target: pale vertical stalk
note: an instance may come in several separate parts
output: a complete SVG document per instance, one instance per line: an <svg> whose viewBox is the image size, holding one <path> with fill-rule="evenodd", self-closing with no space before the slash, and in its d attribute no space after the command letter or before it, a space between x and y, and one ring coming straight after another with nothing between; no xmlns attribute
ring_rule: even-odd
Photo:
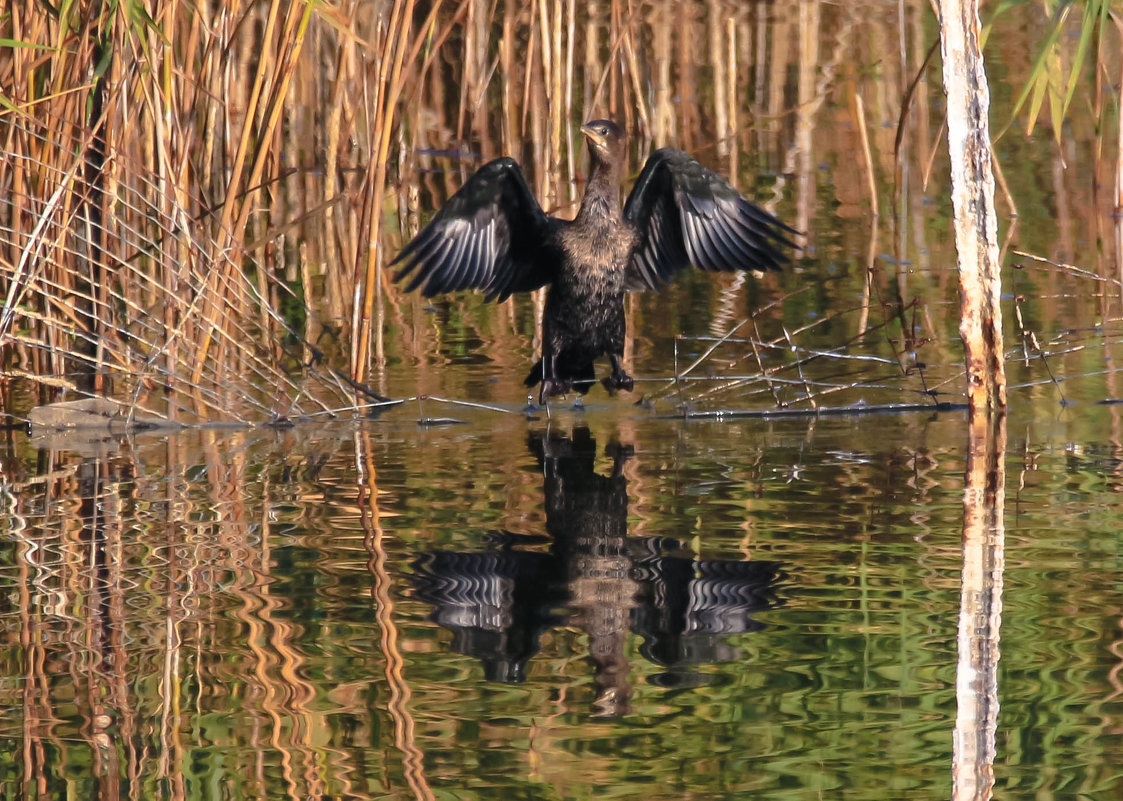
<svg viewBox="0 0 1123 801"><path fill-rule="evenodd" d="M1117 140L1115 186L1115 208L1123 208L1123 163L1123 103L1117 103L1118 114L1117 123ZM1116 269L1116 274L1122 288L1123 286L1123 215L1115 214L1114 219L1113 232L1114 236ZM1113 14L1112 18L1116 23L1120 35L1123 36L1123 21ZM1120 67L1120 77L1123 82L1123 63Z"/></svg>
<svg viewBox="0 0 1123 801"><path fill-rule="evenodd" d="M862 148L863 160L866 169L867 187L870 197L871 213L875 220L879 217L879 204L874 169L874 164L869 139L868 131L865 119L864 104L860 90L855 87L854 96L853 112L859 135Z"/></svg>
<svg viewBox="0 0 1123 801"><path fill-rule="evenodd" d="M816 80L819 72L819 46L820 6L818 0L803 0L799 7L799 43L795 145L796 157L796 185L797 215L794 225L799 230L806 231L810 229L810 220L815 194L814 122L820 103L817 96ZM772 81L768 88L768 112L770 117L778 113L781 100L774 82L782 78L773 71ZM763 49L758 48L758 71L762 68L765 55ZM774 53L772 63L777 61ZM769 122L769 129L775 124Z"/></svg>
<svg viewBox="0 0 1123 801"><path fill-rule="evenodd" d="M564 107L570 115L573 107L573 86L575 39L575 0L564 0L566 11L566 31L565 94ZM566 151L566 181L568 188L567 202L573 203L577 198L575 154L573 144L573 137L567 133L565 137Z"/></svg>
<svg viewBox="0 0 1123 801"><path fill-rule="evenodd" d="M620 24L620 7L619 0L609 0L609 40L613 45L606 68L606 73L608 77L608 101L607 105L608 115L613 118L618 118L619 108L618 78L615 59L616 45L622 35Z"/></svg>
<svg viewBox="0 0 1123 801"><path fill-rule="evenodd" d="M266 45L259 51L261 55L247 106L239 141L234 154L234 162L230 170L223 210L219 226L220 247L215 250L220 253L233 239L232 225L234 221L237 202L237 193L245 164L250 154L250 143L253 131L252 119L259 113L259 103L264 94L269 71L273 61L270 47L274 39L275 31L280 10L280 4L274 0L269 6L265 28L260 40Z"/></svg>
<svg viewBox="0 0 1123 801"><path fill-rule="evenodd" d="M331 87L325 129L325 163L322 189L323 199L326 205L324 222L327 242L340 242L344 239L343 221L337 221L335 205L331 202L342 189L338 182L338 162L345 93L348 83L344 78L348 73L353 60L354 43L351 37L343 37L335 61L335 71ZM337 316L342 314L342 305L339 299L343 295L341 270L334 266L335 259L329 259L327 263L334 265L324 280L329 300L329 316L338 324ZM342 6L341 13L350 19L355 15L355 0L351 0ZM342 247L344 253L354 252ZM306 291L311 287L305 284ZM326 256L326 250L320 256Z"/></svg>
<svg viewBox="0 0 1123 801"><path fill-rule="evenodd" d="M699 123L697 90L699 84L695 70L697 55L694 51L694 43L700 32L696 30L695 21L689 13L690 7L679 6L672 9L674 24L676 23L677 44L675 60L677 84L675 90L678 96L677 107L681 115L681 124L676 136L677 146L689 152L694 150L694 146L699 137Z"/></svg>
<svg viewBox="0 0 1123 801"><path fill-rule="evenodd" d="M909 180L912 166L908 154L909 141L907 136L901 136L899 140L900 144L900 156L894 167L893 175L894 195L892 201L892 222L896 226L892 244L895 256L899 264L907 260L908 216ZM906 25L906 10L904 0L898 0L897 15L898 61L899 80L901 91L899 97L905 97L905 87L909 86L913 69L908 56L908 48L909 42ZM904 277L907 271L902 269L899 274Z"/></svg>
<svg viewBox="0 0 1123 801"><path fill-rule="evenodd" d="M536 172L540 189L540 197L544 208L551 209L556 207L558 198L555 180L560 143L560 122L557 106L560 90L557 68L557 44L554 39L556 16L547 0L537 0L538 32L541 44L543 86L545 91L545 105L536 122L542 124L543 129L536 128L534 136L537 140L540 134L545 145L541 158L536 160Z"/></svg>
<svg viewBox="0 0 1123 801"><path fill-rule="evenodd" d="M752 95L753 106L757 109L767 109L768 85L767 79L771 73L767 70L768 58L768 41L767 34L771 29L766 17L767 13L765 4L756 4L755 9L754 29L757 33L755 46L753 50L753 70L755 77L755 82ZM756 133L757 143L756 148L758 152L763 150L765 143L765 127L757 123L754 127ZM803 60L803 48L801 47L799 58L801 64Z"/></svg>
<svg viewBox="0 0 1123 801"><path fill-rule="evenodd" d="M307 3L298 9L291 9L291 14L287 19L282 41L286 48L280 55L277 67L271 77L275 79L268 103L263 109L265 120L260 135L263 143L268 142L276 132L285 106L284 102L293 73L298 62L314 7L314 3ZM244 230L256 198L260 191L261 178L272 151L268 146L262 146L257 151L247 183L247 188L235 230L239 232Z"/></svg>
<svg viewBox="0 0 1123 801"><path fill-rule="evenodd" d="M214 191L218 179L213 174L215 159L215 150L220 140L219 116L220 104L216 102L206 103L201 130L202 138L201 149L202 153L200 167L202 188L207 192ZM200 89L213 97L223 97L223 74L213 60L206 60L200 80ZM208 16L208 27L214 40L210 45L217 46L225 45L228 41L228 14L221 8L216 10L218 22L209 19L209 10L199 10L199 14Z"/></svg>
<svg viewBox="0 0 1123 801"><path fill-rule="evenodd" d="M874 268L878 246L879 236L879 227L876 220L871 220L870 232L865 264L865 278L863 284L860 309L855 336L859 337L867 331L870 311Z"/></svg>
<svg viewBox="0 0 1123 801"><path fill-rule="evenodd" d="M984 801L993 797L995 741L999 708L997 675L1004 576L1005 414L992 416L975 415L969 427L968 460L965 479L963 536L963 561L957 647L956 689L957 711L953 738L952 801Z"/></svg>
<svg viewBox="0 0 1123 801"><path fill-rule="evenodd" d="M947 96L948 134L961 304L960 334L964 343L968 383L967 394L972 414L994 409L1005 409L1006 403L1001 307L1001 280L989 128L989 92L979 40L978 0L940 0L943 73Z"/></svg>
<svg viewBox="0 0 1123 801"><path fill-rule="evenodd" d="M707 0L707 27L709 58L713 74L714 104L714 132L716 140L716 150L718 157L726 158L729 152L727 139L729 127L727 89L728 91L727 64L725 57L721 13L724 4L716 0Z"/></svg>
<svg viewBox="0 0 1123 801"><path fill-rule="evenodd" d="M499 43L499 50L501 73L501 123L500 138L502 153L514 153L516 122L516 111L513 103L514 97L512 84L513 80L513 38L515 34L515 10L514 3L510 1L504 3L501 39Z"/></svg>
<svg viewBox="0 0 1123 801"><path fill-rule="evenodd" d="M519 139L525 141L528 127L528 116L530 112L534 88L533 69L536 53L538 38L535 34L534 19L537 4L533 4L530 9L531 17L528 35L528 44L523 67L523 93L521 106L522 110L519 129Z"/></svg>
<svg viewBox="0 0 1123 801"><path fill-rule="evenodd" d="M765 109L766 122L762 127L771 137L777 135L781 129L781 119L785 109L785 100L784 96L791 53L787 45L792 34L789 14L783 20L769 21L767 5L760 5L760 23L769 35L761 41L760 58L768 61L768 75L764 101L761 106ZM821 0L800 0L797 20L800 51L798 57L800 70L808 69L809 64L818 64L819 42L819 22L821 15Z"/></svg>
<svg viewBox="0 0 1123 801"><path fill-rule="evenodd" d="M465 137L466 117L469 97L473 96L477 81L476 57L475 52L476 48L477 30L476 21L480 4L479 0L466 0L467 16L464 25L463 54L461 59L462 69L458 106L456 135L457 141L463 141Z"/></svg>
<svg viewBox="0 0 1123 801"><path fill-rule="evenodd" d="M150 87L142 81L140 88L147 103L148 112L145 116L152 127L152 164L157 180L157 200L160 219L175 219L176 210L184 208L174 165L175 154L168 152L172 142L181 139L172 135L171 122L178 116L174 110L173 86L176 67L174 60L175 46L173 38L165 42L152 32L147 43L153 52L160 52L163 57L160 62L159 80ZM181 260L183 253L172 242L166 247L159 248L159 269L161 278L158 285L167 296L163 305L163 342L166 385L175 391L180 366L181 354L180 331L184 322L180 319L181 278L190 269L190 260ZM203 359L202 355L193 370L201 372ZM157 302L154 286L150 302Z"/></svg>
<svg viewBox="0 0 1123 801"><path fill-rule="evenodd" d="M551 174L551 183L554 187L554 204L560 201L561 194L558 190L558 182L560 177L562 128L568 126L568 117L569 107L563 104L564 92L563 88L564 70L562 36L563 4L564 0L553 0L550 22L550 32L553 40L550 70L551 85L550 100L548 111L551 122L550 137L550 157L549 170Z"/></svg>
<svg viewBox="0 0 1123 801"><path fill-rule="evenodd" d="M381 280L374 281L375 296L373 330L374 348L374 364L377 369L380 387L384 385L386 360L384 331L385 315L385 296L383 284Z"/></svg>
<svg viewBox="0 0 1123 801"><path fill-rule="evenodd" d="M529 51L525 75L524 110L522 122L523 126L522 139L529 137L533 162L536 166L534 173L534 183L544 208L550 208L552 200L552 182L548 180L549 172L543 146L544 137L542 128L544 115L542 86L544 82L537 80L532 64L533 57L536 51L541 51L542 75L548 77L550 62L548 37L546 33L546 23L541 12L543 0L531 4L531 18L528 25ZM531 294L535 317L533 350L540 353L542 345L541 333L545 299L545 290L537 290Z"/></svg>
<svg viewBox="0 0 1123 801"><path fill-rule="evenodd" d="M582 121L593 119L597 100L595 93L597 86L597 78L602 72L599 60L599 35L601 31L601 26L597 24L600 16L600 4L594 0L590 0L585 7L585 15L584 36L585 48L582 73L583 83L582 101L583 105Z"/></svg>
<svg viewBox="0 0 1123 801"><path fill-rule="evenodd" d="M675 120L672 77L671 73L672 53L671 33L674 10L671 5L671 0L665 0L655 7L660 18L655 21L652 32L653 42L652 48L656 65L654 122L650 136L659 144L673 141Z"/></svg>
<svg viewBox="0 0 1123 801"><path fill-rule="evenodd" d="M736 183L739 171L738 167L739 141L737 134L739 128L738 107L738 70L740 66L737 49L737 25L735 17L731 15L726 19L726 45L728 61L728 67L726 75L728 83L726 91L728 104L727 123L728 153L729 159L727 175Z"/></svg>

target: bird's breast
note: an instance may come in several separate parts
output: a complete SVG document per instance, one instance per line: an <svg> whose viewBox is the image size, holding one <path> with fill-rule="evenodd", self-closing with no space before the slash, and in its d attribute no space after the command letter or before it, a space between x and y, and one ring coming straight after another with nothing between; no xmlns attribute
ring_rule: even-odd
<svg viewBox="0 0 1123 801"><path fill-rule="evenodd" d="M635 245L636 237L632 227L618 218L598 225L574 225L562 233L561 242L564 256L562 275L558 278L575 291L599 295L605 293L614 294L624 292L624 277Z"/></svg>

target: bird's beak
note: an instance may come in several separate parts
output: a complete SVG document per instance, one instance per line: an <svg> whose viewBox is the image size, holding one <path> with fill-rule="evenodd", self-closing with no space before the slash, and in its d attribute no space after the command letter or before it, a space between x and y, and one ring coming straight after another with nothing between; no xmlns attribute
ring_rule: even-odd
<svg viewBox="0 0 1123 801"><path fill-rule="evenodd" d="M599 146L603 146L606 142L605 138L598 133L594 128L589 125L583 125L580 130L583 135L594 145Z"/></svg>

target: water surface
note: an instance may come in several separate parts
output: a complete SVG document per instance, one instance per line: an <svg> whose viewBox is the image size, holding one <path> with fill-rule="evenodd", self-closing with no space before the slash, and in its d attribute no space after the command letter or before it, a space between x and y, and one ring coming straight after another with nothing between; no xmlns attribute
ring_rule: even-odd
<svg viewBox="0 0 1123 801"><path fill-rule="evenodd" d="M5 794L93 796L114 787L137 797L621 797L942 798L949 794L963 520L964 417L953 413L768 421L682 422L602 402L549 422L473 411L465 425L424 429L406 414L362 426L139 439L107 459L56 453L53 462L9 461L20 495L5 500L2 725L8 752L0 767ZM1120 629L1118 449L1084 445L1114 417L1110 406L1059 410L1051 421L1011 421L996 781L1007 797L1107 797L1120 778Z"/></svg>

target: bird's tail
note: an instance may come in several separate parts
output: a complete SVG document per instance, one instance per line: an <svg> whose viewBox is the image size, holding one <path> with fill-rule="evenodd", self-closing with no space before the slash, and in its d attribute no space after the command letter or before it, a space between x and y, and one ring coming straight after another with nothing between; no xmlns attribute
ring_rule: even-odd
<svg viewBox="0 0 1123 801"><path fill-rule="evenodd" d="M594 362L590 359L566 358L558 358L555 363L557 374L556 379L560 382L571 382L573 387L582 394L586 394L596 382ZM524 382L525 386L532 387L539 385L543 379L543 362L540 358L531 369Z"/></svg>
<svg viewBox="0 0 1123 801"><path fill-rule="evenodd" d="M543 364L542 359L539 359L532 368L524 381L524 385L529 388L536 386L541 383L543 375Z"/></svg>

